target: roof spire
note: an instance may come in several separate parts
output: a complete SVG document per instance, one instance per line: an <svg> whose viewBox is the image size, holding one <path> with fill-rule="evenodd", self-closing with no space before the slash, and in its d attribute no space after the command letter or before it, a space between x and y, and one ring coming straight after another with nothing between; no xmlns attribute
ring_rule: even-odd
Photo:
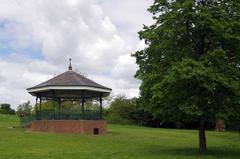
<svg viewBox="0 0 240 159"><path fill-rule="evenodd" d="M71 62L71 58L69 58L69 65L68 70L72 70Z"/></svg>

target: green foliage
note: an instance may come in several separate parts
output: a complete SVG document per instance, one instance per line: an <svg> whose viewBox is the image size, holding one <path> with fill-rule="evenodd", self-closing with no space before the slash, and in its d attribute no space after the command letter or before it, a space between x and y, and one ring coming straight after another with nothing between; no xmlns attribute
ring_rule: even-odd
<svg viewBox="0 0 240 159"><path fill-rule="evenodd" d="M137 107L137 102L139 102L139 100L137 98L127 99L125 96L119 95L111 102L109 107L104 109L104 117L107 121L111 123L126 124L135 124L144 126L155 127L159 127L160 125L160 120L157 118L153 117L153 115L149 112L145 111L142 107ZM168 127L170 126L166 125L164 126Z"/></svg>
<svg viewBox="0 0 240 159"><path fill-rule="evenodd" d="M64 101L63 103L62 101L60 106L61 112L82 112L80 111L81 109L81 103L80 102L72 101ZM56 108L57 108L57 106L53 106Z"/></svg>
<svg viewBox="0 0 240 159"><path fill-rule="evenodd" d="M226 73L222 71L217 73L213 72L211 67L205 66L204 62L200 62L190 59L185 59L180 62L173 64L171 68L160 83L153 85L152 91L154 94L150 101L155 104L152 107L154 113L168 119L179 120L183 119L188 120L194 120L207 119L208 121L215 120L218 118L228 119L229 116L235 114L235 107L231 106L233 100L237 95L239 88L239 84L236 80L238 74L232 74L232 77L226 75ZM171 112L178 112L178 116L171 115ZM157 107L161 105L164 107Z"/></svg>
<svg viewBox="0 0 240 159"><path fill-rule="evenodd" d="M100 106L99 101L95 102L96 101L88 100L90 101L86 101L84 108L85 106L85 110L92 110L99 111L100 110Z"/></svg>
<svg viewBox="0 0 240 159"><path fill-rule="evenodd" d="M148 26L144 26L143 31L139 32L140 38L145 40L148 47L141 51L135 52L136 61L139 66L136 77L142 80L142 84L140 88L140 105L154 113L154 115L168 120L214 120L217 118L229 119L233 117L239 116L239 97L240 83L238 82L240 78L239 64L240 58L240 22L239 18L240 14L239 10L240 2L236 1L222 1L218 0L212 1L189 1L187 0L179 1L155 0L155 2L149 9L155 20L155 24Z"/></svg>
<svg viewBox="0 0 240 159"><path fill-rule="evenodd" d="M119 96L114 99L114 100L111 104L109 108L105 110L105 117L108 121L108 122L112 123L116 123L127 124L133 123L135 122L132 117L133 117L134 112L138 111L137 110L136 105L136 99L128 99L124 96Z"/></svg>
<svg viewBox="0 0 240 159"><path fill-rule="evenodd" d="M15 110L13 109L11 109L11 105L9 104L0 104L0 114L15 114Z"/></svg>

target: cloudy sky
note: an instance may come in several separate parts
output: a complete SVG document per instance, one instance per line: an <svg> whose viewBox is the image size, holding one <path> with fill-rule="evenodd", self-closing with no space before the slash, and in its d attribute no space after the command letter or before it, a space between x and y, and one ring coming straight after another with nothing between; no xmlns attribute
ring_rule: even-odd
<svg viewBox="0 0 240 159"><path fill-rule="evenodd" d="M138 89L140 82L133 77L137 68L135 61L130 55L134 51L139 50L145 47L144 43L138 39L137 32L142 29L143 24L152 24L151 15L145 10L152 4L152 0L66 0L0 0L0 103L10 103L15 108L19 104L28 100L34 101L34 98L27 93L26 88L33 86L67 70L68 64L68 58L71 57L74 70L85 74L91 79L101 84L113 89L112 95L123 94L129 97L138 96Z"/></svg>

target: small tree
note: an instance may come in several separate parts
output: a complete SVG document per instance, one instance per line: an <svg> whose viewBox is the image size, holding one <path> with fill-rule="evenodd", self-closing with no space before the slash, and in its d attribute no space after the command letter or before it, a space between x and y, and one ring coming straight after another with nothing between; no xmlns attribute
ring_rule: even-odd
<svg viewBox="0 0 240 159"><path fill-rule="evenodd" d="M23 115L27 115L31 114L31 112L33 108L30 103L30 101L27 101L27 102L20 104L17 109L17 113L19 116Z"/></svg>

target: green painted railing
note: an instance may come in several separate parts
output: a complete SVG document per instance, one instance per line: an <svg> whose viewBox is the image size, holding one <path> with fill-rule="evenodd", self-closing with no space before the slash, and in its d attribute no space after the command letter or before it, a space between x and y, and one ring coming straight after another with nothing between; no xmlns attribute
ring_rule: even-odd
<svg viewBox="0 0 240 159"><path fill-rule="evenodd" d="M99 111L87 110L84 111L84 114L76 112L62 112L58 113L58 112L49 111L43 110L45 111L38 111L37 110L36 115L27 115L20 118L20 125L22 126L26 126L30 124L34 120L100 120L101 118Z"/></svg>
<svg viewBox="0 0 240 159"><path fill-rule="evenodd" d="M30 125L32 121L36 119L35 115L25 115L27 116L20 117L20 126L24 127Z"/></svg>
<svg viewBox="0 0 240 159"><path fill-rule="evenodd" d="M100 115L99 111L87 110L85 110L83 114L78 112L59 112L61 113L50 111L37 111L36 114L36 119L39 120L83 120L81 119L88 120L100 120Z"/></svg>

